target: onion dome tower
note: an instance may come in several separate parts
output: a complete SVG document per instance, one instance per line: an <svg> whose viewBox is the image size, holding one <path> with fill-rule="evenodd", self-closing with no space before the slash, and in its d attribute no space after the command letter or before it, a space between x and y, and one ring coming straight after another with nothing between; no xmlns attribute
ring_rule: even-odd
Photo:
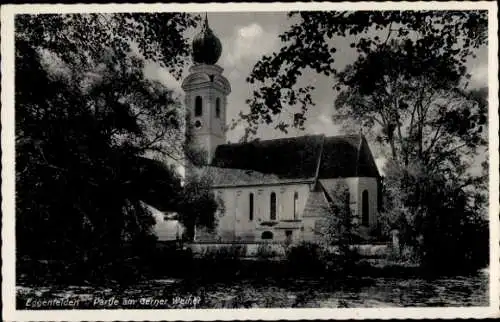
<svg viewBox="0 0 500 322"><path fill-rule="evenodd" d="M192 44L192 56L194 64L189 68L189 75L183 80L182 87L185 93L185 106L189 116L189 124L195 144L202 150L206 152L206 159L205 161L208 165L212 160L217 146L226 143L226 113L227 97L231 91L231 87L229 81L222 75L223 69L216 64L220 57L222 52L222 46L220 41L210 28L206 14L201 30L194 38Z"/></svg>
<svg viewBox="0 0 500 322"><path fill-rule="evenodd" d="M212 65L216 64L221 55L222 51L222 46L220 41L210 28L208 22L207 14L205 17L202 29L194 38L192 44L192 53L193 61L196 63Z"/></svg>

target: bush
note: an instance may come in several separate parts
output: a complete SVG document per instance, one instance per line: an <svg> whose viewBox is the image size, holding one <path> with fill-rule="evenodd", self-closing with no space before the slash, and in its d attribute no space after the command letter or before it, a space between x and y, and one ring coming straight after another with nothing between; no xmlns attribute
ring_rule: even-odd
<svg viewBox="0 0 500 322"><path fill-rule="evenodd" d="M272 245L270 244L260 244L258 247L256 255L257 258L262 259L267 259L276 257L279 254L274 250L272 249Z"/></svg>
<svg viewBox="0 0 500 322"><path fill-rule="evenodd" d="M193 255L191 249L181 249L175 244L158 244L155 251L147 255L143 262L142 269L147 271L151 276L163 276L167 275L173 277L182 277L190 275L193 258Z"/></svg>
<svg viewBox="0 0 500 322"><path fill-rule="evenodd" d="M201 255L203 259L219 260L220 261L229 260L233 260L238 259L245 256L246 252L246 247L242 245L229 245L226 247L220 247L208 248L203 251Z"/></svg>
<svg viewBox="0 0 500 322"><path fill-rule="evenodd" d="M405 166L392 161L386 165L384 183L385 211L381 212L380 220L386 234L395 228L399 231L399 241L402 249L409 249L413 253L401 256L403 261L417 261L420 266L432 274L467 273L487 265L489 257L489 246L487 212L487 167L483 168L484 172L479 177L470 177L464 164L457 169L443 173L431 172L422 164L416 163Z"/></svg>
<svg viewBox="0 0 500 322"><path fill-rule="evenodd" d="M318 274L323 272L325 268L323 260L326 256L324 254L325 250L317 244L313 243L305 242L301 242L300 244L293 246L288 249L287 256L287 264L289 273L303 275Z"/></svg>
<svg viewBox="0 0 500 322"><path fill-rule="evenodd" d="M455 209L443 209L439 214L434 214L428 218L422 235L422 241L418 250L421 257L422 266L430 272L447 274L450 273L464 273L473 271L487 266L489 258L489 237L488 222L478 216L473 214L461 213Z"/></svg>
<svg viewBox="0 0 500 322"><path fill-rule="evenodd" d="M246 253L246 247L239 245L230 245L232 246L209 249L202 254L199 258L195 258L193 262L193 276L208 280L213 280L224 281L231 280L240 274L242 266L242 258Z"/></svg>

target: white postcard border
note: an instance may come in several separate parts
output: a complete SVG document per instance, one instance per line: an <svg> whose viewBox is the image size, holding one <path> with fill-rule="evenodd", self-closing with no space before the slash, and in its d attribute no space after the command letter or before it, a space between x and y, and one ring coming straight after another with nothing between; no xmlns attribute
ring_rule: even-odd
<svg viewBox="0 0 500 322"><path fill-rule="evenodd" d="M109 321L120 320L136 321L149 320L187 320L282 319L334 319L443 318L473 318L498 317L500 304L499 281L500 274L499 255L499 197L498 82L498 33L497 5L494 1L471 2L373 2L311 3L228 3L192 4L115 4L93 5L5 5L1 7L1 50L2 90L1 95L2 151L2 288L3 318L8 321L70 321L93 320ZM489 74L489 145L490 163L489 176L490 252L490 303L489 307L457 308L440 308L318 309L219 309L147 310L49 310L43 311L15 310L15 195L14 97L14 14L26 13L128 12L133 11L147 12L170 11L203 12L281 11L302 10L362 10L420 10L424 9L441 10L450 10L481 9L489 11L489 47L488 60Z"/></svg>

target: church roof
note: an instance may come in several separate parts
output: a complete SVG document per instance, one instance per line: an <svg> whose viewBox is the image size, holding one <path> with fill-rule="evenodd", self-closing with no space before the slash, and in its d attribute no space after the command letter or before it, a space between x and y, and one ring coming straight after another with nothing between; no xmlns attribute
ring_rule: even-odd
<svg viewBox="0 0 500 322"><path fill-rule="evenodd" d="M321 135L308 135L299 137L257 141L245 143L225 144L217 147L213 161L212 166L221 168L253 171L263 174L273 175L273 179L320 179L350 177L379 177L379 173L365 138L360 135L334 136L328 137Z"/></svg>
<svg viewBox="0 0 500 322"><path fill-rule="evenodd" d="M238 186L261 185L267 185L286 184L297 183L299 180L295 178L281 178L276 175L263 173L251 170L246 170L229 168L211 167L205 167L203 170L205 175L209 176L211 178L213 187L231 187ZM308 182L313 182L315 177L310 177L299 181Z"/></svg>

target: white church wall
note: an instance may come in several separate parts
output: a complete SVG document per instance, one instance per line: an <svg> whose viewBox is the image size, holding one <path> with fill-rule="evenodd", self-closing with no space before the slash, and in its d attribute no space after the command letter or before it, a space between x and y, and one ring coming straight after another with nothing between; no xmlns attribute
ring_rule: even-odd
<svg viewBox="0 0 500 322"><path fill-rule="evenodd" d="M302 218L310 187L308 184L290 184L288 185L257 186L216 188L215 193L224 201L224 210L218 218L217 239L225 241L239 240L248 241L260 241L262 233L267 230L273 232L273 241L285 241L287 230L292 230L292 241L298 241L302 240L313 241L319 236L314 231L318 229L316 221L320 217ZM357 177L351 178L321 179L320 181L332 197L334 188L340 183L346 184L350 193L350 203L353 213L361 225L362 221L361 215L363 207L362 202L362 195L364 190L368 191L369 226L359 226L364 235L377 226L377 178ZM297 211L298 215L296 219L301 220L302 229L277 229L273 226L262 225L262 223L271 223L270 203L272 191L276 194L276 203L277 209L275 222L294 219L294 192L298 193ZM253 220L250 219L250 193L253 193L254 206L253 211Z"/></svg>
<svg viewBox="0 0 500 322"><path fill-rule="evenodd" d="M215 193L224 201L224 213L219 217L218 230L220 238L224 240L234 238L244 240L260 240L262 232L266 230L272 231L275 237L272 240L284 239L285 231L276 231L271 227L261 226L261 223L271 221L270 214L271 194L273 191L276 195L276 221L287 220L294 220L294 192L298 193L297 211L298 219L302 219L302 215L309 192L309 184L288 184L286 185L264 186L230 187L228 188L216 188ZM253 193L254 202L253 213L253 220L250 220L250 193ZM293 237L294 239L298 232L294 232Z"/></svg>
<svg viewBox="0 0 500 322"><path fill-rule="evenodd" d="M148 208L151 212L155 220L155 223L153 227L153 231L157 237L159 241L169 241L176 240L182 238L185 229L181 223L177 220L173 219L169 219L169 215L176 215L176 213L166 213L159 210L151 206L147 205Z"/></svg>
<svg viewBox="0 0 500 322"><path fill-rule="evenodd" d="M357 218L359 223L362 224L362 194L364 190L368 191L369 227L369 229L376 227L377 223L377 182L376 178L366 177L351 177L349 178L323 179L320 180L324 187L333 195L332 192L336 185L343 182L348 187L350 194L350 203L353 214Z"/></svg>
<svg viewBox="0 0 500 322"><path fill-rule="evenodd" d="M310 242L314 242L318 237L318 235L315 230L316 222L319 218L313 217L308 217L303 219L303 230L302 230L300 235L303 241Z"/></svg>

